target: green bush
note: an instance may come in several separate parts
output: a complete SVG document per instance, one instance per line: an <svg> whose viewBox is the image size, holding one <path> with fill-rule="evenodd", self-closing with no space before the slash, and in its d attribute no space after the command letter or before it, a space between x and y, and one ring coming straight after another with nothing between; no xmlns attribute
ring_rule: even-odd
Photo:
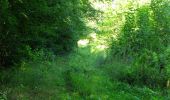
<svg viewBox="0 0 170 100"><path fill-rule="evenodd" d="M170 61L168 56L170 52L167 52L169 48L170 42L170 25L169 20L170 20L169 16L170 4L167 0L151 0L151 3L140 7L129 8L128 12L124 12L125 19L125 23L120 34L119 33L118 38L116 42L113 42L113 53L128 62L132 63L131 68L132 71L126 76L127 80L133 80L134 82L146 85L153 87L164 87L166 86L166 82L169 76L168 75L167 71L169 70L168 66Z"/></svg>

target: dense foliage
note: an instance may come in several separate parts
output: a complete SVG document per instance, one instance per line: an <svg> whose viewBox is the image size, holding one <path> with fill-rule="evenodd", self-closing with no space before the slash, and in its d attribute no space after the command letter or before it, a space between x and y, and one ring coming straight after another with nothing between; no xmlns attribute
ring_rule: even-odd
<svg viewBox="0 0 170 100"><path fill-rule="evenodd" d="M133 4L130 4L134 7L130 7L127 12L124 13L125 19L125 23L118 38L118 41L114 42L113 49L115 54L117 54L122 57L127 61L131 63L133 63L131 70L127 76L126 77L128 82L132 83L135 82L135 83L148 85L152 87L160 86L162 87L166 87L166 83L168 79L169 75L170 50L169 45L170 47L170 22L169 24L170 16L169 18L170 14L169 12L170 8L170 4L169 0L151 0L150 4L138 7Z"/></svg>
<svg viewBox="0 0 170 100"><path fill-rule="evenodd" d="M0 0L0 100L73 100L170 100L170 11L170 0Z"/></svg>
<svg viewBox="0 0 170 100"><path fill-rule="evenodd" d="M81 34L79 32L86 28L82 20L86 17L93 17L92 13L94 13L94 9L91 6L89 1L85 0L71 0L67 1L59 0L7 0L0 0L0 17L1 15L0 22L0 49L1 47L0 54L0 65L10 65L11 63L18 62L21 58L25 57L29 57L29 54L30 50L33 51L37 50L41 48L44 48L53 52L56 54L62 53L64 52L68 52L73 49L76 45L76 41Z"/></svg>

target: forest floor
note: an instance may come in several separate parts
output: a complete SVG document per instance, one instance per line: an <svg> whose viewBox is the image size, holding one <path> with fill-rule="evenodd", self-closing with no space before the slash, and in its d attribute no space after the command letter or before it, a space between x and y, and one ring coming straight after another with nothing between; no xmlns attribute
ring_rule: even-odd
<svg viewBox="0 0 170 100"><path fill-rule="evenodd" d="M38 59L33 61L25 61L21 64L19 68L1 72L2 75L1 78L4 77L4 79L0 87L0 100L170 100L170 96L167 91L164 94L164 90L156 89L152 89L145 87L141 87L133 85L130 85L126 83L119 81L119 77L122 76L127 69L129 65L120 61L108 59L107 54L107 44L103 41L107 38L99 34L92 33L92 34L82 39L78 42L79 47L73 52L70 55L61 57L59 56L54 59L50 61L46 61Z"/></svg>

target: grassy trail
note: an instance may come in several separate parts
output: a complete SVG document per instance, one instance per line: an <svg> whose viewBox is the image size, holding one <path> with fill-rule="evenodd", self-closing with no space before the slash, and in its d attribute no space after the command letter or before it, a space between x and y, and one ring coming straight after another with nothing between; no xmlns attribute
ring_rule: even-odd
<svg viewBox="0 0 170 100"><path fill-rule="evenodd" d="M108 62L106 58L107 57L107 53L102 47L103 44L99 43L94 40L90 42L85 41L89 39L87 38L83 41L87 44L80 44L79 43L80 47L68 56L62 57L57 57L52 61L39 61L39 59L32 61L25 61L20 65L19 69L15 69L11 71L5 71L3 73L5 81L1 82L3 83L0 87L0 97L4 100L164 100L164 97L161 97L160 93L152 90L146 87L140 88L136 86L131 86L125 83L120 82L116 78L122 74L123 76L123 67L127 66L127 65L117 61ZM100 36L96 36L96 39L104 39Z"/></svg>
<svg viewBox="0 0 170 100"><path fill-rule="evenodd" d="M39 53L40 54L33 59L35 60L28 61L24 61L19 65L15 65L19 68L0 72L1 85L0 86L0 100L170 100L170 95L162 94L161 90L153 90L146 87L139 87L134 85L130 85L125 82L119 80L124 76L125 76L128 70L129 66L128 64L118 60L113 59L109 59L108 55L108 51L110 40L113 36L109 33L114 29L118 28L113 25L121 22L117 22L113 23L114 21L112 14L109 12L105 12L105 17L107 17L106 22L105 20L96 28L99 30L98 33L93 32L87 32L89 34L78 41L78 45L79 47L70 54L66 56L61 56L51 57L55 55L51 55L48 57L51 59L43 59L46 58L43 54ZM90 27L95 27L95 23L91 23Z"/></svg>

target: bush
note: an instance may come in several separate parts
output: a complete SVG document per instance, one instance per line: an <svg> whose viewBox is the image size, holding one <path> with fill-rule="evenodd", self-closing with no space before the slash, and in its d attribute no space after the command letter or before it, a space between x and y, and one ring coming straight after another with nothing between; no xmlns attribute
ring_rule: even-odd
<svg viewBox="0 0 170 100"><path fill-rule="evenodd" d="M131 66L132 72L128 74L130 74L130 79L139 84L140 83L153 87L164 87L166 86L166 82L168 78L169 77L167 72L169 68L168 69L169 63L167 62L170 62L169 57L166 55L169 55L168 50L170 43L169 32L170 34L170 25L169 20L170 20L169 16L170 4L167 0L151 0L150 4L139 7L134 6L134 8L130 8L127 12L124 13L125 19L125 23L120 34L119 35L117 41L113 43L113 51L115 55L117 55L122 58L126 61L132 63L132 68ZM129 79L128 76L125 78Z"/></svg>

